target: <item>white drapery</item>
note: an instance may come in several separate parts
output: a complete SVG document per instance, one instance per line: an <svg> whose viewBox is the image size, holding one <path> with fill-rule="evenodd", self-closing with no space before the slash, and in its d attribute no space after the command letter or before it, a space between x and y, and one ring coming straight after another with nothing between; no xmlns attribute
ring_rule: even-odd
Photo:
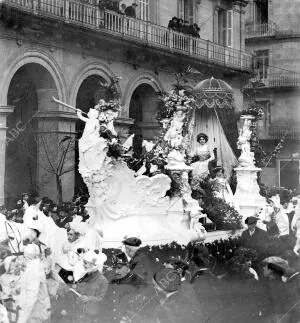
<svg viewBox="0 0 300 323"><path fill-rule="evenodd" d="M196 139L198 134L202 132L206 134L209 138L207 143L212 151L215 148L217 148L217 155L218 159L217 164L222 166L225 170L225 174L228 178L230 176L233 168L238 165L237 159L226 137L226 136L216 112L214 108L207 109L203 108L196 108L193 112L189 127L189 134L188 155L193 156L198 143Z"/></svg>

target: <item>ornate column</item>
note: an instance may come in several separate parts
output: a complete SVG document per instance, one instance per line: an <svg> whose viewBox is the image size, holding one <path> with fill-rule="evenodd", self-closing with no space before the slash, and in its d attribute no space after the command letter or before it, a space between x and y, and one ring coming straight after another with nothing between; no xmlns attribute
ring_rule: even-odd
<svg viewBox="0 0 300 323"><path fill-rule="evenodd" d="M38 101L38 112L35 117L37 121L38 154L37 159L37 185L40 196L46 196L56 201L57 201L57 194L56 179L54 173L50 170L52 166L57 168L63 150L59 144L63 138L70 136L74 142L76 132L75 125L76 125L77 117L74 111L62 106L58 105L52 101L52 96L57 97L57 91L54 89L37 89ZM74 195L75 163L75 148L73 143L73 148L68 153L65 160L64 169L72 169L72 171L68 171L61 177L62 185L63 201L70 201ZM50 154L50 162L46 153Z"/></svg>
<svg viewBox="0 0 300 323"><path fill-rule="evenodd" d="M5 179L5 168L6 148L7 126L7 116L12 113L13 113L15 107L11 106L0 106L0 157L1 155L0 164L0 204L4 203L5 195L4 189Z"/></svg>
<svg viewBox="0 0 300 323"><path fill-rule="evenodd" d="M260 191L257 180L257 173L261 171L261 169L255 166L254 153L250 149L250 141L252 133L251 128L252 123L256 117L249 115L245 115L241 117L242 128L241 127L237 145L240 150L241 148L241 155L238 160L240 165L235 169L237 176L237 186L236 191L234 197L237 204L240 208L240 212L244 219L249 216L254 216L261 208L265 206L265 198L260 195L259 192Z"/></svg>

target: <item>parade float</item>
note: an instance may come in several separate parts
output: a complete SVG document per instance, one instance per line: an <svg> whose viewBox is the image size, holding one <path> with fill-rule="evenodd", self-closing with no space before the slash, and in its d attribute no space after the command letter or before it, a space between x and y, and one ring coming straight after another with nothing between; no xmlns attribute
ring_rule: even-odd
<svg viewBox="0 0 300 323"><path fill-rule="evenodd" d="M78 118L85 123L85 129L79 141L79 171L89 191L89 200L85 207L90 214L89 225L97 229L103 235L104 247L117 246L127 236L137 236L148 244L162 244L176 241L181 244L186 244L192 240L202 239L205 232L201 225L190 221L191 219L203 216L197 200L191 198L191 191L188 181L188 173L192 168L185 163L186 138L183 129L193 108L194 98L186 96L183 92L177 93L171 91L168 104L166 101L166 109L171 109L169 117L162 122L164 135L161 141L156 143L145 142L149 153L159 158L164 154L166 162L165 168L169 175L158 171L157 163L152 163L152 172L150 176L143 175L143 170L134 171L128 167L127 161L130 157L130 152L133 136L129 136L125 142L121 143L114 127L114 122L121 108L118 100L105 101L101 99L94 108L90 109L86 117L77 109ZM172 179L178 183L179 193L173 196L168 196L166 192L170 191ZM57 103L63 104L56 100Z"/></svg>
<svg viewBox="0 0 300 323"><path fill-rule="evenodd" d="M197 149L197 132L204 128L208 131L214 148L215 159L206 178L207 184L214 176L212 169L222 162L225 178L222 183L231 191L231 202L219 200L226 226L220 230L240 229L242 220L238 202L247 200L251 190L251 213L248 205L242 205L242 217L252 214L262 205L263 199L258 196L257 184L253 182L258 170L254 165L253 153L249 150L251 133L250 124L248 118L242 127L238 141L238 147L242 152L238 162L229 143L216 109L234 111L233 91L227 83L213 78L199 82L190 93L179 87L160 95L162 104L158 112L157 118L161 124L161 135L152 142L143 141L144 156L139 168L131 167L133 135L121 142L113 124L122 108L117 97L106 101L102 99L84 117L82 111L77 109L78 118L85 123L85 129L79 141L79 171L89 191L89 200L85 207L90 214L89 225L97 229L103 236L104 245L108 247L117 246L127 236L137 236L148 245L169 243L173 241L185 245L190 241L200 240L207 237L200 222L205 223L207 218L195 194L195 180L199 187L203 186L203 180L195 176L193 158ZM230 170L237 166L237 191L234 198L226 178L230 177ZM199 118L199 114L205 113L207 118ZM54 100L58 103L74 109L62 102ZM253 184L249 189L249 175ZM218 238L220 234L213 238Z"/></svg>

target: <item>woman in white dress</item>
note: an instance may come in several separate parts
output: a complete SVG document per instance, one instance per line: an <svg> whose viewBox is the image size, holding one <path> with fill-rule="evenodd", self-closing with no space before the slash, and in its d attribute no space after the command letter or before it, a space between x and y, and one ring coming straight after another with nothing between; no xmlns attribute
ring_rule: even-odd
<svg viewBox="0 0 300 323"><path fill-rule="evenodd" d="M196 148L194 156L193 155L192 160L197 160L191 164L192 169L193 180L198 179L198 180L202 180L209 175L209 162L213 160L214 160L214 154L213 152L209 147L207 143L208 141L208 137L207 135L203 133L199 133L197 136L197 141L199 144Z"/></svg>
<svg viewBox="0 0 300 323"><path fill-rule="evenodd" d="M216 176L215 178L210 180L211 186L215 197L223 200L228 204L231 206L234 206L234 202L233 195L231 188L227 180L224 175L224 171L223 167L219 166L214 169L214 172Z"/></svg>

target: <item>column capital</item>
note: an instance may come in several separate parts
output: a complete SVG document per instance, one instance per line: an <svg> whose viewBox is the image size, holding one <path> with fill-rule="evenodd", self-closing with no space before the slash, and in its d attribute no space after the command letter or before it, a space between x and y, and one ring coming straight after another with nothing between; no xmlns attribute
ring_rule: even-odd
<svg viewBox="0 0 300 323"><path fill-rule="evenodd" d="M2 115L6 116L14 112L15 106L5 105L7 106L1 105L0 106L0 115L4 116Z"/></svg>

